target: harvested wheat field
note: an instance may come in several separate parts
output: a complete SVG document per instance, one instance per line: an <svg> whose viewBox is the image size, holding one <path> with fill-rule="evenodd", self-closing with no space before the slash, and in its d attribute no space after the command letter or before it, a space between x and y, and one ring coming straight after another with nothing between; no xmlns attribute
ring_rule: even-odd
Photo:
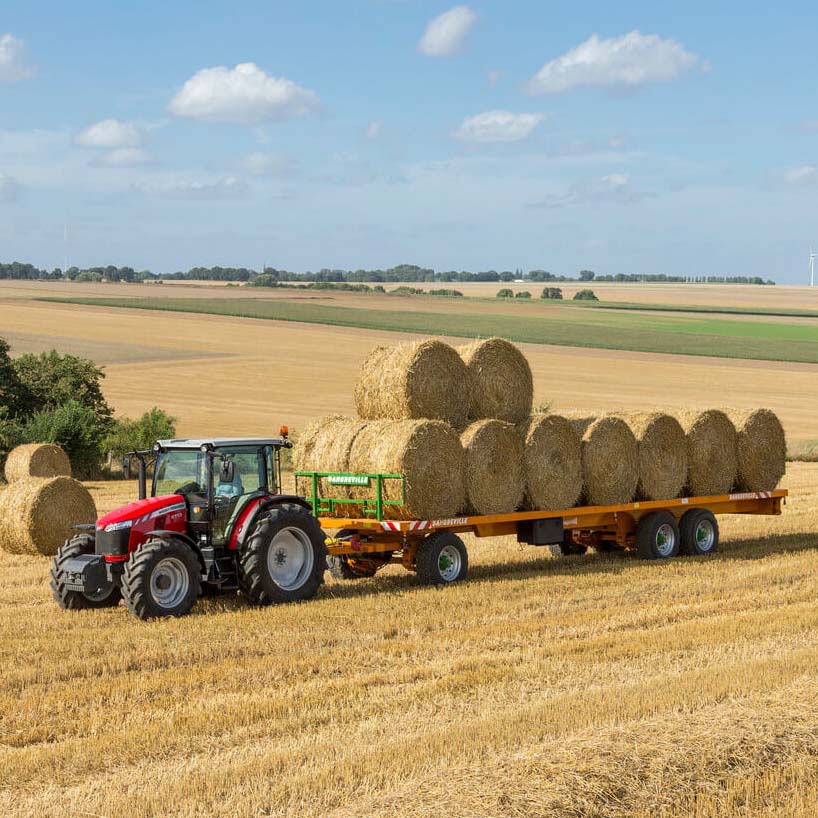
<svg viewBox="0 0 818 818"><path fill-rule="evenodd" d="M560 559L510 541L471 541L471 581L439 591L416 586L414 578L395 566L372 580L327 584L312 603L255 610L234 599L204 600L187 619L143 624L122 608L65 615L52 604L47 584L47 560L0 554L0 814L7 818L96 816L186 818L421 816L509 816L623 818L627 816L751 816L808 818L818 802L818 575L818 464L790 464L785 482L793 494L782 518L723 517L723 551L714 557L649 563L617 554ZM89 484L101 511L133 495L130 483Z"/></svg>

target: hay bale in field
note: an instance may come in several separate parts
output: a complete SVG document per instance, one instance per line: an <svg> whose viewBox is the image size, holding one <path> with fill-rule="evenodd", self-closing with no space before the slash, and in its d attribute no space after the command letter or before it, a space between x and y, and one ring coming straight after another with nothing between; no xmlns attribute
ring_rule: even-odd
<svg viewBox="0 0 818 818"><path fill-rule="evenodd" d="M403 517L421 519L444 518L463 513L466 501L464 478L464 452L458 435L448 424L435 420L406 420L402 421L373 421L360 430L352 445L349 461L349 471L355 473L390 473L401 474L405 476L406 502L401 506L385 506L384 516L394 519ZM401 481L388 480L383 483L384 499L401 500ZM364 499L375 499L376 489L374 485L367 487L355 487L354 494Z"/></svg>
<svg viewBox="0 0 818 818"><path fill-rule="evenodd" d="M631 502L635 495L638 483L638 443L628 424L622 418L614 415L588 416L568 415L581 440L581 458L583 478L583 497L589 505L617 505Z"/></svg>
<svg viewBox="0 0 818 818"><path fill-rule="evenodd" d="M459 351L469 370L471 399L469 413L470 420L494 418L517 424L525 421L531 413L533 398L533 378L528 361L516 346L501 338L491 338L460 347Z"/></svg>
<svg viewBox="0 0 818 818"><path fill-rule="evenodd" d="M46 478L60 476L71 476L71 465L68 457L62 448L53 444L32 443L19 446L15 448L9 453L5 466L5 475L8 482L34 477Z"/></svg>
<svg viewBox="0 0 818 818"><path fill-rule="evenodd" d="M53 556L64 541L75 534L72 525L94 523L97 517L96 507L90 492L79 482L65 475L51 478L30 478L10 484L3 493L0 511L0 548L8 553Z"/></svg>
<svg viewBox="0 0 818 818"><path fill-rule="evenodd" d="M687 437L688 465L688 474L686 492L693 496L707 496L724 494L730 492L736 482L737 468L737 437L735 427L726 413L717 409L708 410L685 410L676 414Z"/></svg>
<svg viewBox="0 0 818 818"><path fill-rule="evenodd" d="M736 487L743 491L768 491L776 488L786 469L786 442L783 427L778 417L770 410L761 408L753 410L741 410L731 409L726 411L735 426L737 434L737 474Z"/></svg>
<svg viewBox="0 0 818 818"><path fill-rule="evenodd" d="M466 425L469 405L468 374L465 363L452 347L438 340L428 340L389 346L376 346L364 361L354 389L354 398L358 415L365 419L436 419L445 421L458 428Z"/></svg>
<svg viewBox="0 0 818 818"><path fill-rule="evenodd" d="M511 513L520 506L524 498L523 447L520 435L512 424L497 419L485 419L472 424L460 435L464 453L466 499L469 512L480 515Z"/></svg>
<svg viewBox="0 0 818 818"><path fill-rule="evenodd" d="M639 479L636 495L638 499L649 500L671 499L680 496L686 483L688 466L687 442L684 430L678 420L671 415L661 412L623 413L622 418L628 423L637 441L638 447L638 469Z"/></svg>
<svg viewBox="0 0 818 818"><path fill-rule="evenodd" d="M581 444L579 436L572 423L561 415L534 415L520 427L524 448L523 458L526 504L531 510L557 510L574 507L581 496L582 488Z"/></svg>

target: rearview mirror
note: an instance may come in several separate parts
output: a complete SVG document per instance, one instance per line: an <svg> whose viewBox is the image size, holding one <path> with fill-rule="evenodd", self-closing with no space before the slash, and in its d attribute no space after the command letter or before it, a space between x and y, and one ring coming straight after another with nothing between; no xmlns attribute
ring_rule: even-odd
<svg viewBox="0 0 818 818"><path fill-rule="evenodd" d="M123 475L126 480L131 480L131 461L130 457L124 457L122 467Z"/></svg>
<svg viewBox="0 0 818 818"><path fill-rule="evenodd" d="M228 484L233 482L235 475L235 465L233 461L229 460L222 460L220 465L219 478L220 483Z"/></svg>

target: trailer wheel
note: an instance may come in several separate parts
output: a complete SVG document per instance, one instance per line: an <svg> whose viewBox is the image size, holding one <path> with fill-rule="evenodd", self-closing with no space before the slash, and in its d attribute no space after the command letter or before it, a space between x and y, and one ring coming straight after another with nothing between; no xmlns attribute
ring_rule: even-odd
<svg viewBox="0 0 818 818"><path fill-rule="evenodd" d="M239 556L239 586L244 596L257 605L279 604L312 598L321 586L327 565L326 537L315 517L303 507L293 504L283 504L270 510L257 520Z"/></svg>
<svg viewBox="0 0 818 818"><path fill-rule="evenodd" d="M585 554L588 550L586 546L576 543L573 538L571 530L565 530L563 542L549 545L550 554L555 557L564 557Z"/></svg>
<svg viewBox="0 0 818 818"><path fill-rule="evenodd" d="M197 556L189 546L178 540L149 539L140 545L126 563L122 581L122 595L126 606L133 615L142 620L164 617L179 617L188 614L198 599L201 589L201 568Z"/></svg>
<svg viewBox="0 0 818 818"><path fill-rule="evenodd" d="M661 511L649 514L640 521L637 528L636 537L637 551L640 558L645 559L667 559L678 555L680 538L679 526L674 516L668 512Z"/></svg>
<svg viewBox="0 0 818 818"><path fill-rule="evenodd" d="M682 553L689 555L703 555L715 553L718 549L719 539L719 527L715 516L709 511L705 509L691 509L682 516L680 523L680 546Z"/></svg>
<svg viewBox="0 0 818 818"><path fill-rule="evenodd" d="M66 589L65 585L64 566L66 562L81 555L94 553L95 537L85 534L80 534L66 541L59 549L53 561L51 571L51 587L54 598L60 608L65 610L97 609L117 606L121 598L118 587L112 583L108 583L97 591L89 594Z"/></svg>
<svg viewBox="0 0 818 818"><path fill-rule="evenodd" d="M468 555L466 547L461 538L450 532L443 531L428 535L421 543L416 556L416 567L419 580L422 584L431 585L445 585L465 579L468 572Z"/></svg>
<svg viewBox="0 0 818 818"><path fill-rule="evenodd" d="M350 580L373 577L377 571L373 569L369 570L361 567L350 564L349 555L329 555L327 558L327 565L330 575L334 578L340 580ZM354 534L354 531L347 529L342 529L336 533L335 538L337 540L348 538Z"/></svg>

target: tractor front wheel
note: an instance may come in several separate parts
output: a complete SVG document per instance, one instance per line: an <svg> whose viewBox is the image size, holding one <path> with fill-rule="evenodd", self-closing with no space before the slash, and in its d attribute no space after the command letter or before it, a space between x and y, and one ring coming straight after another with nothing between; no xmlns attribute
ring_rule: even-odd
<svg viewBox="0 0 818 818"><path fill-rule="evenodd" d="M126 565L122 581L122 595L126 606L133 615L142 620L163 617L179 617L188 614L198 599L201 589L201 568L198 558L191 548L182 541L153 539L142 543L131 556Z"/></svg>
<svg viewBox="0 0 818 818"><path fill-rule="evenodd" d="M262 515L256 522L239 555L239 586L244 596L257 605L270 605L309 599L317 593L322 583L327 565L326 537L317 520L307 509L295 504L282 504Z"/></svg>
<svg viewBox="0 0 818 818"><path fill-rule="evenodd" d="M95 538L86 534L80 534L68 540L60 547L52 564L51 573L51 587L54 598L60 608L65 610L97 609L117 606L121 597L119 590L113 583L107 583L94 592L86 593L67 589L64 567L68 561L85 554L93 554L95 549Z"/></svg>

